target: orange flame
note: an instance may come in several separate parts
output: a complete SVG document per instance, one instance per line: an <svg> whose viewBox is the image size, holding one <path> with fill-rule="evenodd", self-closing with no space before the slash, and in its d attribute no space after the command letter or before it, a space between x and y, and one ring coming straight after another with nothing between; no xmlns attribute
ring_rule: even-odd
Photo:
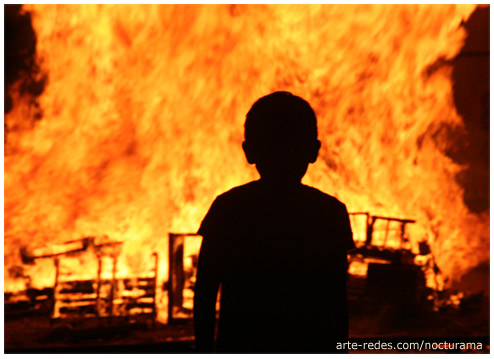
<svg viewBox="0 0 494 359"><path fill-rule="evenodd" d="M418 220L409 230L414 243L425 238L431 243L439 266L448 277L457 279L470 268L489 258L489 214L477 215L469 212L462 200L462 189L454 179L461 168L443 153L449 142L444 126L463 126L452 101L452 86L447 61L459 52L465 35L459 24L473 12L475 5L201 5L25 5L24 9L31 12L38 39L37 50L42 70L48 75L48 85L39 100L44 116L34 127L17 126L9 132L5 162L5 269L19 264L19 248L44 246L87 236L105 236L124 242L120 264L125 271L143 271L153 250L160 252L160 280L167 279L167 232L195 232L215 196L232 187L257 178L256 170L247 164L241 150L245 114L256 98L276 90L288 90L309 100L317 113L322 147L319 160L311 166L304 182L340 198L351 210ZM18 98L14 110L5 117L8 124L19 124L30 114L26 99ZM53 277L52 268L32 268L33 285L46 285ZM15 282L6 269L5 288L15 288Z"/></svg>

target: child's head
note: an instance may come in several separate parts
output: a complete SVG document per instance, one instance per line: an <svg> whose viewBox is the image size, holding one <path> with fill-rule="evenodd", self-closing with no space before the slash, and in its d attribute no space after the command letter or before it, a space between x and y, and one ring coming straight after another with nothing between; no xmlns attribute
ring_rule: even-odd
<svg viewBox="0 0 494 359"><path fill-rule="evenodd" d="M279 182L300 182L306 171L309 163L315 162L321 144L317 139L317 120L314 112L308 103L300 97L295 96L288 92L275 92L256 101L247 115L245 125L245 138L243 148L249 164L255 164L262 178L275 180Z"/></svg>

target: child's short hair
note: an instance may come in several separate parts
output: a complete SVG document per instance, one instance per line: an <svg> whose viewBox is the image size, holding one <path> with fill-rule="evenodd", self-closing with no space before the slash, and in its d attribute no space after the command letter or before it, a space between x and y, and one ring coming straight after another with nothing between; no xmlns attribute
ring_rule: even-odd
<svg viewBox="0 0 494 359"><path fill-rule="evenodd" d="M308 102L303 99L288 92L275 92L257 100L247 114L245 125L245 141L255 144L266 143L275 139L295 139L301 142L308 142L317 140L317 122L315 114Z"/></svg>

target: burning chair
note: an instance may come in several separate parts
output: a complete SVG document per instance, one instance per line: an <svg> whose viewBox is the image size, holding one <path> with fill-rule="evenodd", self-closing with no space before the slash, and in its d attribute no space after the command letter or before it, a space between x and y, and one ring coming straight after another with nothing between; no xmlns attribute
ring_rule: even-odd
<svg viewBox="0 0 494 359"><path fill-rule="evenodd" d="M349 300L361 303L371 303L375 306L390 303L412 306L421 303L429 297L433 290L426 286L426 272L430 269L429 264L434 263L433 258L424 265L420 265L415 262L416 253L412 252L411 245L406 233L406 226L415 223L415 220L389 217L373 216L366 212L349 213L354 227L359 222L364 225L365 238L360 238L355 249L349 255L349 282L348 286ZM419 246L421 255L431 255L426 242L420 242ZM434 273L437 274L437 266L434 265Z"/></svg>

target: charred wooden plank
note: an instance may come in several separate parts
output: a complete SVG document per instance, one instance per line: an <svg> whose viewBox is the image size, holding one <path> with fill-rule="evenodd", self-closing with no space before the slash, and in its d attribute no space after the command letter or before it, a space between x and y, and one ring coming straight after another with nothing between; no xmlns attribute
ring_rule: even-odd
<svg viewBox="0 0 494 359"><path fill-rule="evenodd" d="M379 219L389 221L399 222L404 223L415 223L416 221L411 219L397 218L392 217L376 216L372 216L373 219Z"/></svg>
<svg viewBox="0 0 494 359"><path fill-rule="evenodd" d="M89 280L83 280L81 281L75 281L61 282L60 281L59 286L61 286L59 293L95 293L94 282L95 281Z"/></svg>
<svg viewBox="0 0 494 359"><path fill-rule="evenodd" d="M53 288L46 288L40 289L32 288L28 288L26 291L26 295L32 300L37 300L37 298L44 297L49 297L49 298L53 297L54 292Z"/></svg>
<svg viewBox="0 0 494 359"><path fill-rule="evenodd" d="M121 298L128 299L132 299L149 298L153 298L155 297L155 293L153 292L146 292L136 296L130 295L122 295Z"/></svg>
<svg viewBox="0 0 494 359"><path fill-rule="evenodd" d="M59 309L59 313L62 314L78 314L82 315L87 314L96 314L96 309L94 305L86 305L82 306L72 306L60 307Z"/></svg>
<svg viewBox="0 0 494 359"><path fill-rule="evenodd" d="M129 303L126 305L126 309L128 310L134 308L147 308L154 309L155 305L154 303L138 302L134 302L136 303Z"/></svg>

